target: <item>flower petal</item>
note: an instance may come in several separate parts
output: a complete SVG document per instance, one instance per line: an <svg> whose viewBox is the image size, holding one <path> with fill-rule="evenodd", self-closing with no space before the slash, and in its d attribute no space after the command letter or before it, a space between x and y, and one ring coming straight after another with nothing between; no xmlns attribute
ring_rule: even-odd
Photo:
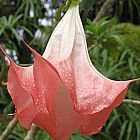
<svg viewBox="0 0 140 140"><path fill-rule="evenodd" d="M34 82L33 78L32 67L24 68L22 68L16 65L13 61L6 53L2 47L0 48L5 55L9 60L10 62L10 66L8 74L8 82L7 87L11 97L15 105L16 109L16 116L17 118L20 122L25 128L30 129L31 125L33 119L36 114L34 105L33 100L33 99L30 93L33 92L35 92L35 90L32 86L33 81ZM27 85L29 85L28 87L27 89Z"/></svg>
<svg viewBox="0 0 140 140"><path fill-rule="evenodd" d="M35 65L41 62L39 57L36 58L33 66L27 67L21 67L16 65L6 54L3 49L3 51L10 61L10 66L8 74L8 85L7 85L10 96L11 96L17 110L16 115L17 118L20 122L26 129L30 129L32 123L34 123L38 125L45 130L51 134L49 135L54 135L54 129L55 127L51 117L48 111L47 110L47 105L45 105L43 104L45 96L42 96L43 90L41 85L38 86L34 80L35 76L36 76L40 77L39 73L40 68L38 69L37 70L38 65ZM49 68L50 66L50 64L46 63L47 64L43 67ZM46 73L49 75L50 73L51 72L46 69ZM41 56L38 54L37 54L34 50L34 54L37 56ZM45 85L47 81L43 83L40 80L40 83ZM36 69L35 71L33 70ZM47 94L46 92L45 95Z"/></svg>
<svg viewBox="0 0 140 140"><path fill-rule="evenodd" d="M74 105L76 110L83 114L91 114L99 112L113 104L115 100L121 93L121 92L125 91L127 92L126 88L127 89L129 85L133 80L123 81L114 81L107 78L97 71L95 67L92 64L89 58L87 48L86 40L83 27L81 21L79 14L79 6L72 6L68 11L62 20L63 21L67 19L67 23L61 22L60 22L53 33L49 43L44 54L44 57L50 61L52 61L54 66L56 67L59 74L64 84L66 85L70 92L73 100ZM65 36L65 29L67 34L69 35L69 37L64 38L60 36ZM61 57L61 53L62 54L67 57ZM66 47L62 47L64 46L63 42L65 42ZM73 29L75 29L75 32L72 32ZM62 27L67 26L66 29ZM73 38L74 35L74 40L70 38ZM67 31L69 28L69 32ZM55 42L59 42L58 44ZM76 27L74 28L71 27ZM61 32L60 30L61 27ZM59 36L60 38L57 37Z"/></svg>
<svg viewBox="0 0 140 140"><path fill-rule="evenodd" d="M67 88L66 88L62 82L58 73L52 65L26 44L29 49L34 53L35 57L33 69L34 76L36 89L37 89L37 94L33 96L35 100L40 100L37 103L36 107L37 109L41 114L34 119L35 124L36 124L47 131L53 138L58 140L67 139L76 129L80 124L78 120L82 119L78 116L82 115L78 113L74 110L70 95ZM45 119L43 115L44 115L49 112L50 118L46 119ZM50 124L44 122L48 121Z"/></svg>
<svg viewBox="0 0 140 140"><path fill-rule="evenodd" d="M82 128L80 132L83 134L86 134L91 135L89 134L94 134L100 131L101 129L105 124L110 115L110 114L114 108L115 108L120 105L121 102L123 101L124 97L126 94L127 89L126 89L120 93L118 97L116 97L116 98L112 104L108 107L104 109L99 112L95 113L91 115L85 115L89 117L87 118L86 118L84 123L83 124Z"/></svg>

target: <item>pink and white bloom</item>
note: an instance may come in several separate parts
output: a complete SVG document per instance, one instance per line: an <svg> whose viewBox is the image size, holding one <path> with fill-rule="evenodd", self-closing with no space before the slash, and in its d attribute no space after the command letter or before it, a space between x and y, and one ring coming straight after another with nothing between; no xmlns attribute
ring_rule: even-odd
<svg viewBox="0 0 140 140"><path fill-rule="evenodd" d="M87 45L83 27L81 21L79 13L79 5L72 5L57 26L52 34L45 51L42 57L37 52L32 49L25 43L35 56L35 60L33 65L29 67L22 67L18 66L7 56L10 61L10 67L8 75L8 90L10 94L15 105L17 111L16 116L19 121L25 128L30 129L32 122L46 131L56 140L63 140L68 139L73 132L78 131L83 134L94 134L100 131L102 127L106 122L109 116L113 109L120 105L124 98L126 94L128 87L130 83L137 80L119 81L114 81L107 78L97 71L95 67L92 64L89 57L87 49Z"/></svg>

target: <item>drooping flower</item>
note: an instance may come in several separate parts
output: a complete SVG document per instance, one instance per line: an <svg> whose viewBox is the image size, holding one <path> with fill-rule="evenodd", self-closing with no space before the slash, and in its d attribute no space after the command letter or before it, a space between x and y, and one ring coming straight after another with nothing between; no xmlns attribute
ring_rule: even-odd
<svg viewBox="0 0 140 140"><path fill-rule="evenodd" d="M25 43L26 45L31 51L34 54L35 58L33 66L27 67L22 67L18 66L7 56L10 61L10 68L8 74L8 90L10 94L15 105L17 111L16 116L19 121L25 128L30 129L32 123L34 123L46 131L56 140L63 140L67 139L74 131L79 131L83 134L94 134L100 131L102 127L107 120L112 110L119 105L123 100L126 94L129 84L136 80L122 81L114 81L107 78L97 71L90 61L88 54L86 41L84 32L82 24L80 19L79 12L79 6L74 3L69 9L65 15L55 29L49 41L43 56L40 56L37 52L32 49Z"/></svg>
<svg viewBox="0 0 140 140"><path fill-rule="evenodd" d="M47 47L43 55L43 57L53 64L54 66L57 70L62 80L66 86L69 90L71 94L74 104L76 110L83 114L92 114L100 111L110 106L119 95L124 91L126 92L129 84L134 81L138 80L139 79L124 81L114 81L110 79L107 78L97 71L95 67L92 64L89 57L87 47L84 31L80 18L79 11L79 6L77 5L78 6L71 7L56 28L53 33L51 37Z"/></svg>

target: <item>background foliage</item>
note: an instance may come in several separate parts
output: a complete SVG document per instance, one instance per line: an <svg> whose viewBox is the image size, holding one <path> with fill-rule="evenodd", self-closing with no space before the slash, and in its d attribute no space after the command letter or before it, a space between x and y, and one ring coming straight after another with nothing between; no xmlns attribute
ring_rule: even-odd
<svg viewBox="0 0 140 140"><path fill-rule="evenodd" d="M102 18L95 26L92 21L98 13L105 0L87 0L89 1L83 0L80 7L80 11L87 38L88 46L90 57L93 63L100 72L111 79L122 80L136 78L140 77L140 4L140 0L116 0L111 9L107 9L112 12L109 12L108 17ZM46 46L48 40L53 30L57 23L55 19L60 19L60 10L57 9L62 6L64 2L63 0L0 0L0 44L3 45L9 55L20 65L32 63L33 59L30 53L23 44L20 37L23 36L35 50L42 54ZM122 104L122 105L113 111L111 116L105 127L103 129L101 133L90 137L88 136L81 136L77 133L71 136L71 140L85 140L89 139L94 140L140 140L140 109L138 106ZM7 78L7 73L9 65L0 52L0 134L3 132L11 118L13 118L7 115L14 112L14 106L8 93L5 85ZM27 131L18 124L16 127L11 133L8 140L22 140L26 135ZM140 82L132 85L126 98L140 100ZM35 140L49 140L50 138L47 133L40 130L36 136Z"/></svg>

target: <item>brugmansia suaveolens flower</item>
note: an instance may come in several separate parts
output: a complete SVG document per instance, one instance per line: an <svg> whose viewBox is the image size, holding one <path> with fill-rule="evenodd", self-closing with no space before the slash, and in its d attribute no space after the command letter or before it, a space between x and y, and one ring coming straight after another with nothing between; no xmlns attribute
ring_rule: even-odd
<svg viewBox="0 0 140 140"><path fill-rule="evenodd" d="M112 110L119 105L123 100L128 88L128 85L132 82L137 80L121 81L114 81L107 78L97 71L90 61L88 54L86 41L84 32L82 24L80 19L79 12L79 5L72 5L69 9L65 15L55 29L49 41L43 56L40 56L37 52L32 49L25 43L27 47L31 50L35 57L34 64L28 67L21 67L17 65L7 56L10 61L10 68L8 74L8 90L10 94L15 105L17 111L16 116L19 121L25 128L30 129L32 122L41 128L42 128L46 131L56 140L63 140L68 139L73 132L78 131L83 134L94 134L100 131L102 127L106 122Z"/></svg>

